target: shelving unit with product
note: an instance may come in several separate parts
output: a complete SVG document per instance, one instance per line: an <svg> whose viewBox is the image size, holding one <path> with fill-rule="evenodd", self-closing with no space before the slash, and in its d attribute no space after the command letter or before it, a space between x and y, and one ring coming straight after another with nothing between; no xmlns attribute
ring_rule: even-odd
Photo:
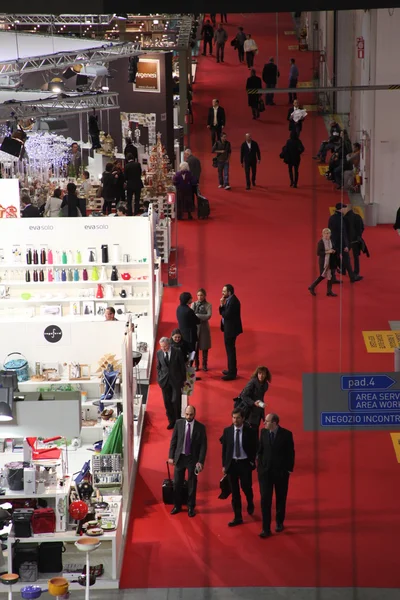
<svg viewBox="0 0 400 600"><path fill-rule="evenodd" d="M148 170L144 174L144 185L142 197L142 201L147 200L152 203L154 207L159 214L161 219L165 217L175 218L175 204L170 202L170 198L168 194L176 192L173 183L174 172L172 168L166 151L161 141L161 134L157 133L157 144L150 149Z"/></svg>

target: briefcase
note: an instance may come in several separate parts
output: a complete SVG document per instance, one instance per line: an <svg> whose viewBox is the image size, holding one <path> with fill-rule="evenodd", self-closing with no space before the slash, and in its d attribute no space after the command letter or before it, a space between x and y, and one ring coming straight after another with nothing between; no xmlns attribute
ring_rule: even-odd
<svg viewBox="0 0 400 600"><path fill-rule="evenodd" d="M163 503L166 505L174 505L174 490L173 481L170 475L170 470L168 460L167 465L168 478L163 480L162 487L162 493ZM187 506L188 494L187 481L185 480L183 485L182 496L182 504Z"/></svg>

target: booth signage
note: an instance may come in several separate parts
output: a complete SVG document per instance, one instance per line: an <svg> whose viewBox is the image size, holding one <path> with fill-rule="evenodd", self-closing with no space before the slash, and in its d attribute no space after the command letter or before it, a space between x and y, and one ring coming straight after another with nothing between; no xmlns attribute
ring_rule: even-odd
<svg viewBox="0 0 400 600"><path fill-rule="evenodd" d="M61 328L55 325L51 325L47 327L46 327L44 331L44 336L46 340L50 343L56 343L60 341L62 337L62 332Z"/></svg>
<svg viewBox="0 0 400 600"><path fill-rule="evenodd" d="M135 91L156 93L160 93L160 61L157 59L153 59L141 58L137 65L138 70L136 77L136 81L133 85L134 92Z"/></svg>
<svg viewBox="0 0 400 600"><path fill-rule="evenodd" d="M307 431L356 428L361 429L384 429L388 427L400 430L400 378L399 373L377 373L355 374L317 373L313 374L303 374L303 411L304 429Z"/></svg>
<svg viewBox="0 0 400 600"><path fill-rule="evenodd" d="M364 59L365 46L363 37L358 37L357 40L357 50L358 58L360 59Z"/></svg>

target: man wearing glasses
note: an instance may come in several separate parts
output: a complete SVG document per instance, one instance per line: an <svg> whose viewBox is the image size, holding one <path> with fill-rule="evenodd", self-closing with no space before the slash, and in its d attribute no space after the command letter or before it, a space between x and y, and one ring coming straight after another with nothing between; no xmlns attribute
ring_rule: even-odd
<svg viewBox="0 0 400 600"><path fill-rule="evenodd" d="M268 538L271 534L271 514L273 490L275 489L276 505L276 532L283 532L289 479L294 468L295 454L293 436L292 432L279 426L279 416L275 414L268 414L265 419L265 428L261 431L259 447L257 455L258 461L258 474L261 498L262 524L261 538Z"/></svg>

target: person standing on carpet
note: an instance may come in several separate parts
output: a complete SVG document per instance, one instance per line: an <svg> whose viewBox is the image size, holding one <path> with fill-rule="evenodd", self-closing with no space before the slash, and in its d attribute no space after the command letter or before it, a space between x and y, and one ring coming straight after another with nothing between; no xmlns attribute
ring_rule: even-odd
<svg viewBox="0 0 400 600"><path fill-rule="evenodd" d="M335 213L329 217L328 226L331 232L332 245L336 252L337 260L340 260L342 273L348 273L351 283L361 281L363 277L355 274L352 267L349 253L351 248L347 231L346 223L344 217L348 210L348 206L339 202L335 206ZM333 272L332 283L337 283L339 282L336 277L336 273Z"/></svg>
<svg viewBox="0 0 400 600"><path fill-rule="evenodd" d="M212 105L208 112L207 127L211 132L212 147L214 147L215 143L220 140L222 132L225 126L226 122L225 111L220 105L218 99L212 99Z"/></svg>
<svg viewBox="0 0 400 600"><path fill-rule="evenodd" d="M269 413L265 419L265 428L261 432L259 446L257 454L258 464L258 474L261 498L262 525L261 538L268 538L271 534L271 512L273 491L275 487L276 509L276 532L282 532L284 528L284 523L286 511L286 502L290 475L294 470L295 454L293 436L292 432L279 426L279 415Z"/></svg>
<svg viewBox="0 0 400 600"><path fill-rule="evenodd" d="M267 89L272 89L276 88L277 82L280 75L277 66L274 62L274 58L270 56L269 63L265 64L262 73L262 78L266 85ZM275 106L273 93L267 93L266 96L265 105Z"/></svg>
<svg viewBox="0 0 400 600"><path fill-rule="evenodd" d="M325 227L322 231L322 239L318 241L317 250L317 254L319 261L319 265L320 275L311 285L308 289L313 296L316 296L315 289L325 278L327 282L327 296L338 296L332 290L332 273L336 272L337 262L336 253L333 247L331 239L331 230Z"/></svg>
<svg viewBox="0 0 400 600"><path fill-rule="evenodd" d="M188 500L187 504L189 517L195 517L197 482L197 476L203 470L207 451L207 440L206 429L204 425L195 419L196 414L196 410L194 406L188 405L185 411L185 419L178 419L175 425L170 445L168 463L174 466L174 506L171 512L172 516L182 511L182 490L185 479L185 472L188 471Z"/></svg>
<svg viewBox="0 0 400 600"><path fill-rule="evenodd" d="M193 301L192 295L188 292L184 292L180 294L180 304L177 309L176 314L178 325L182 335L182 337L186 344L190 352L194 352L196 349L198 338L197 327L201 322L190 306Z"/></svg>
<svg viewBox="0 0 400 600"><path fill-rule="evenodd" d="M126 157L126 164L124 174L127 190L127 198L128 216L138 215L140 211L140 205L141 191L143 187L141 166L139 162L135 161L133 154L129 153ZM132 210L132 202L134 196L134 204Z"/></svg>
<svg viewBox="0 0 400 600"><path fill-rule="evenodd" d="M203 56L206 56L207 50L207 46L209 46L209 54L212 55L212 43L214 35L214 30L209 19L207 19L203 26L201 30L201 34L203 41Z"/></svg>
<svg viewBox="0 0 400 600"><path fill-rule="evenodd" d="M280 156L288 166L290 181L290 187L297 188L299 173L299 167L301 159L301 155L304 151L304 147L301 141L298 137L296 131L291 131L290 136L282 150Z"/></svg>
<svg viewBox="0 0 400 600"><path fill-rule="evenodd" d="M258 49L257 45L255 41L251 36L251 34L247 34L246 36L246 40L244 43L244 50L246 58L247 65L250 70L252 68L254 64L254 59L257 52L258 54Z"/></svg>
<svg viewBox="0 0 400 600"><path fill-rule="evenodd" d="M196 181L196 183L193 187L193 197L198 196L199 190L201 171L201 163L199 159L192 154L191 150L188 147L184 152L184 161L186 161L189 166L190 173Z"/></svg>
<svg viewBox="0 0 400 600"><path fill-rule="evenodd" d="M299 137L302 130L303 123L304 119L304 117L300 118L296 122L293 117L294 117L295 111L301 110L300 107L298 100L296 100L298 99L294 100L293 105L288 111L287 119L289 123L289 131L295 131Z"/></svg>
<svg viewBox="0 0 400 600"><path fill-rule="evenodd" d="M228 523L228 527L233 527L243 524L241 495L240 486L246 496L247 504L247 511L249 515L253 515L254 511L254 502L252 484L252 472L255 468L255 459L257 451L257 433L245 423L243 413L239 408L232 411L232 425L224 429L223 435L220 439L222 446L222 459L223 475L227 474L230 481L232 493L232 506L234 513L234 519Z"/></svg>
<svg viewBox="0 0 400 600"><path fill-rule="evenodd" d="M252 186L256 186L257 161L259 164L261 160L261 155L258 143L252 140L251 134L247 133L245 136L245 140L241 147L241 153L240 157L242 168L244 165L246 180L246 190L250 190L250 171L251 173Z"/></svg>
<svg viewBox="0 0 400 600"><path fill-rule="evenodd" d="M231 145L229 141L227 141L227 136L225 132L221 134L221 139L215 143L212 149L212 152L216 153L216 161L218 173L219 187L220 188L224 187L225 190L229 190L232 188L229 184L229 164L231 153Z"/></svg>
<svg viewBox="0 0 400 600"><path fill-rule="evenodd" d="M211 335L209 321L212 315L212 306L206 299L206 292L204 288L200 288L197 293L197 301L192 304L191 308L200 321L198 328L198 341L195 360L195 367L197 372L200 367L200 351L202 351L202 367L203 371L208 371L208 353L211 346Z"/></svg>
<svg viewBox="0 0 400 600"><path fill-rule="evenodd" d="M228 38L227 33L223 26L221 22L219 26L216 30L214 34L214 41L216 48L216 63L224 62L224 50L225 44Z"/></svg>
<svg viewBox="0 0 400 600"><path fill-rule="evenodd" d="M244 62L245 53L244 55L244 44L246 40L246 35L244 32L243 27L239 27L235 39L235 45L238 52L238 58L240 63Z"/></svg>
<svg viewBox="0 0 400 600"><path fill-rule="evenodd" d="M294 58L291 58L290 61L289 79L289 83L288 87L291 88L296 88L297 86L299 75L299 71ZM296 92L289 92L288 96L289 98L289 104L290 104L294 103L292 102L297 99L297 95Z"/></svg>
<svg viewBox="0 0 400 600"><path fill-rule="evenodd" d="M157 352L157 361L156 365L157 373L157 381L162 391L165 409L169 424L166 429L170 430L173 429L177 420L181 417L181 390L186 380L186 366L183 353L178 349L171 347L169 338L163 337L159 340L160 348Z"/></svg>
<svg viewBox="0 0 400 600"><path fill-rule="evenodd" d="M265 394L268 390L271 379L271 374L268 368L264 366L259 366L252 375L250 380L240 394L236 400L235 408L240 408L244 414L244 417L247 423L258 432L259 427L261 420L264 421L265 417L265 409L264 398Z"/></svg>
<svg viewBox="0 0 400 600"><path fill-rule="evenodd" d="M253 119L258 119L260 116L260 108L261 94L251 94L247 93L248 99L248 106L251 107ZM256 75L255 69L251 69L251 74L246 83L246 90L262 89L262 83L261 78Z"/></svg>
<svg viewBox="0 0 400 600"><path fill-rule="evenodd" d="M173 182L177 190L177 219L182 221L184 212L188 214L188 220L193 220L192 212L194 209L194 204L193 189L197 182L191 173L187 162L183 162L180 164L179 171L174 175Z"/></svg>
<svg viewBox="0 0 400 600"><path fill-rule="evenodd" d="M234 293L234 288L231 284L227 284L223 287L219 310L221 317L221 330L224 334L224 340L227 357L228 369L223 371L223 380L228 381L236 379L237 373L236 344L237 336L243 333L241 318L241 305L239 300Z"/></svg>

